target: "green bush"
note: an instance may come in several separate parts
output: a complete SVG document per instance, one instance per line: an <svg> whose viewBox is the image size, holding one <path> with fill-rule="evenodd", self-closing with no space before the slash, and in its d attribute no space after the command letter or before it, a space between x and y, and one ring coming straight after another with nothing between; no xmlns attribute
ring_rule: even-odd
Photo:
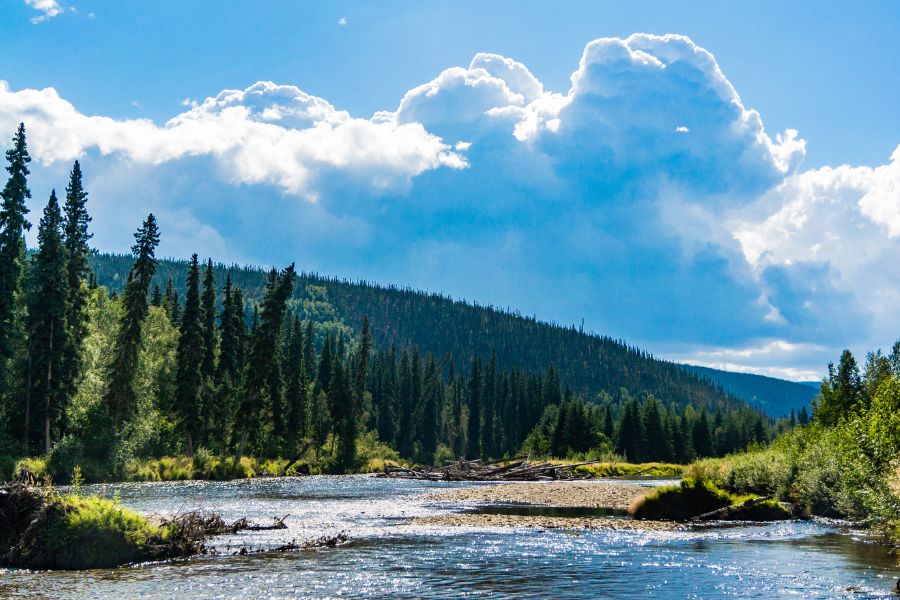
<svg viewBox="0 0 900 600"><path fill-rule="evenodd" d="M164 558L174 550L164 543L172 534L171 528L154 526L143 517L111 500L73 495L59 497L51 494L44 496L43 507L34 518L42 521L38 527L29 527L8 557L10 565L35 569L71 569L112 568L134 562Z"/></svg>
<svg viewBox="0 0 900 600"><path fill-rule="evenodd" d="M47 467L47 462L42 458L23 458L16 462L13 475L14 479L28 479L36 481L44 479L49 475Z"/></svg>
<svg viewBox="0 0 900 600"><path fill-rule="evenodd" d="M644 520L684 520L734 504L736 498L715 486L711 481L685 478L680 485L659 487L633 501L627 512L634 518Z"/></svg>

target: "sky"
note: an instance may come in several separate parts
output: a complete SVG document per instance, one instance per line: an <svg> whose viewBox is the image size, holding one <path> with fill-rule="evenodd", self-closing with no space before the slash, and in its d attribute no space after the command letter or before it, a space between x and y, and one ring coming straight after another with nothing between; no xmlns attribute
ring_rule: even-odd
<svg viewBox="0 0 900 600"><path fill-rule="evenodd" d="M900 339L900 253L900 76L900 6L895 2L565 2L298 2L105 2L85 0L3 0L0 4L0 136L25 121L33 154L31 218L35 223L52 187L63 188L73 159L81 160L89 193L95 246L106 251L127 251L134 230L149 210L159 217L164 256L210 255L216 261L276 265L296 261L299 269L436 291L608 334L670 359L799 380L818 379L844 346L860 354Z"/></svg>

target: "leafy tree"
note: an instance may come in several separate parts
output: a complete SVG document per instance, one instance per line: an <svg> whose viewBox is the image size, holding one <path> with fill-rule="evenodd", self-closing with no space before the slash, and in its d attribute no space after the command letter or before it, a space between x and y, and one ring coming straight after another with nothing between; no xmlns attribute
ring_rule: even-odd
<svg viewBox="0 0 900 600"><path fill-rule="evenodd" d="M43 212L38 231L38 251L34 257L30 273L27 320L29 367L28 379L30 384L26 396L26 415L30 412L33 400L35 413L41 417L44 454L50 454L52 433L57 428L59 417L65 409L67 394L71 388L65 378L66 370L66 360L71 356L70 347L72 342L66 320L69 294L68 286L66 252L62 238L62 215L54 189Z"/></svg>
<svg viewBox="0 0 900 600"><path fill-rule="evenodd" d="M147 293L156 268L155 250L159 242L159 232L156 219L151 212L135 234L135 243L132 247L132 253L135 257L135 261L128 275L123 296L124 310L119 324L118 333L114 343L114 355L108 371L109 383L106 394L106 403L117 426L130 417L135 403L134 380L138 364L138 356L142 341L142 327L148 311Z"/></svg>

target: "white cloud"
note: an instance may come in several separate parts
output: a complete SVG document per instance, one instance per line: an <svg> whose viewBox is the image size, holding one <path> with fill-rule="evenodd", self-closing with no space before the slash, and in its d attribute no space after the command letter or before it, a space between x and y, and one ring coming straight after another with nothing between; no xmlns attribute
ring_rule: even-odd
<svg viewBox="0 0 900 600"><path fill-rule="evenodd" d="M466 161L418 123L399 124L389 119L370 120L354 118L320 98L312 96L295 87L260 82L244 90L226 90L181 113L161 127L146 119L122 120L81 114L53 89L11 91L5 82L0 81L0 128L11 131L19 120L28 122L34 158L44 163L72 160L93 147L105 155L114 153L137 163L159 164L188 156L213 155L232 183L269 183L289 193L312 199L318 198L317 179L331 171L341 171L377 193L388 189L405 188L413 177L429 169L442 167L463 168Z"/></svg>
<svg viewBox="0 0 900 600"><path fill-rule="evenodd" d="M347 25L348 23L347 19L345 17L341 17L338 21L338 25L341 27L343 27Z"/></svg>
<svg viewBox="0 0 900 600"><path fill-rule="evenodd" d="M64 12L63 8L54 0L25 0L25 4L26 4L35 10L41 12L42 14L31 19L32 23L36 24L59 15Z"/></svg>
<svg viewBox="0 0 900 600"><path fill-rule="evenodd" d="M494 54L478 53L467 67L452 67L407 92L394 109L360 119L294 86L260 82L242 90L226 90L202 101L185 99L183 111L161 125L146 119L119 120L82 114L53 89L13 91L0 81L0 130L10 131L24 119L35 159L54 169L78 156L97 160L96 195L128 197L135 213L149 202L180 223L188 223L229 258L269 263L298 258L327 272L415 285L522 308L525 313L572 322L586 316L596 330L661 346L679 341L691 347L669 353L693 362L804 379L810 377L835 348L891 343L882 337L900 331L900 283L895 266L900 246L900 147L886 165L800 170L806 146L795 129L769 135L758 112L746 106L711 54L684 36L635 34L625 39L601 38L586 45L567 91L550 91L520 62ZM196 249L186 228L173 231L185 256ZM270 232L263 243L244 234L257 226ZM285 202L285 194L322 202ZM167 180L163 189L145 183ZM125 226L117 222L106 239Z"/></svg>

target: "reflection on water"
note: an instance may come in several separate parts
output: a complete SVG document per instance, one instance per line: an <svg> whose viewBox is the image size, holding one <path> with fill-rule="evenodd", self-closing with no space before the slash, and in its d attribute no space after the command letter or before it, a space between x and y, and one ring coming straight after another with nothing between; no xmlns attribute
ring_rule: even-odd
<svg viewBox="0 0 900 600"><path fill-rule="evenodd" d="M170 514L199 507L220 512L228 522L244 516L261 523L288 514L288 530L246 532L213 540L218 554L180 562L81 573L0 571L0 598L230 598L340 596L448 597L466 594L564 598L587 597L632 598L639 597L864 598L888 596L898 573L885 547L860 540L842 529L814 523L780 523L689 532L578 531L423 527L411 524L411 517L443 514L456 508L421 497L427 490L466 485L379 479L364 476L332 477L323 476L216 483L198 482L89 486L88 491L109 496L117 494L125 504L145 513ZM291 540L301 541L344 530L353 540L345 546L285 553L265 551ZM264 552L247 556L231 555L244 545ZM474 510L522 510L509 504L497 508L467 507Z"/></svg>

